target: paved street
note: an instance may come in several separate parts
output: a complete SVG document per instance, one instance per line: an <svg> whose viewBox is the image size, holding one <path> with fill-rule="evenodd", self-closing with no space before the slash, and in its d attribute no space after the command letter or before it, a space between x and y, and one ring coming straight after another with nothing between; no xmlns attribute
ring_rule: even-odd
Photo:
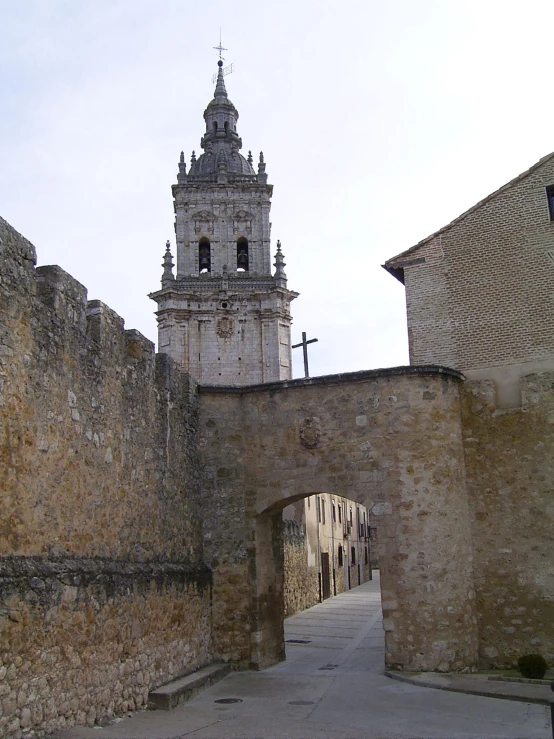
<svg viewBox="0 0 554 739"><path fill-rule="evenodd" d="M288 619L286 623L286 639L308 643L287 643L287 661L262 672L233 673L174 712L151 711L139 713L104 728L72 729L59 734L60 739L175 739L183 737L198 739L369 739L377 738L398 739L416 738L427 739L551 739L549 709L545 706L442 691L391 680L383 675L383 634L381 620L379 583L377 579ZM241 699L238 703L222 704L214 701L230 698Z"/></svg>

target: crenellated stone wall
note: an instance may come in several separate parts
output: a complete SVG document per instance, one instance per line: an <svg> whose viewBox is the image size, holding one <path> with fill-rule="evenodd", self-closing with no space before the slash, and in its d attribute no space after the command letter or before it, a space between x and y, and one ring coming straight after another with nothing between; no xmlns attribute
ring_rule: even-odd
<svg viewBox="0 0 554 739"><path fill-rule="evenodd" d="M125 331L122 319L100 301L87 301L86 289L58 267L35 268L34 247L0 219L0 654L0 735L12 738L32 729L38 732L96 720L143 705L148 689L211 661L211 574L203 563L201 517L197 496L199 471L196 441L198 412L196 387L163 356L155 358L152 344L135 331Z"/></svg>

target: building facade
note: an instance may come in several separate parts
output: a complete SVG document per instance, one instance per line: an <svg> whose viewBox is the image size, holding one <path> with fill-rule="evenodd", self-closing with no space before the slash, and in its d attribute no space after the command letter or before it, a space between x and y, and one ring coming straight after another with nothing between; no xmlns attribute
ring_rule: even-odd
<svg viewBox="0 0 554 739"><path fill-rule="evenodd" d="M479 627L481 662L491 664L502 654L508 663L527 651L550 652L543 634L533 633L545 625L544 607L554 591L554 573L551 533L553 524L552 485L554 474L552 399L554 394L554 154L550 154L431 236L386 262L385 268L405 285L411 363L445 365L462 371L466 379L461 397L466 482L471 515L471 529Z"/></svg>
<svg viewBox="0 0 554 739"><path fill-rule="evenodd" d="M273 186L268 183L262 152L255 172L251 152L246 159L240 152L242 141L237 132L238 111L228 97L220 61L214 96L204 112L205 132L201 140L202 154L197 158L193 150L189 171L181 152L177 182L173 187L177 257L177 268L175 276L169 241L164 256L161 289L149 296L158 303L158 348L201 383L225 385L244 385L288 379L292 376L290 325L290 303L298 294L287 289L284 258L278 241L272 270L270 247L270 209Z"/></svg>

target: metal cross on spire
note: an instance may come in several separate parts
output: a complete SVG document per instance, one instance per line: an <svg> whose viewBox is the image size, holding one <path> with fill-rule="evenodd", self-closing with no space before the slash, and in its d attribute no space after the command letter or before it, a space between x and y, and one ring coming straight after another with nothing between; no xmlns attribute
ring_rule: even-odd
<svg viewBox="0 0 554 739"><path fill-rule="evenodd" d="M224 58L222 55L222 51L226 51L227 49L226 48L222 46L221 35L221 28L220 31L220 36L219 45L213 48L218 51L219 55L219 60L223 62Z"/></svg>
<svg viewBox="0 0 554 739"><path fill-rule="evenodd" d="M303 353L304 363L305 377L308 378L309 376L308 362L307 345L319 341L316 339L306 340L306 332L302 332L302 342L291 347L292 349L297 348L301 346L303 347Z"/></svg>
<svg viewBox="0 0 554 739"><path fill-rule="evenodd" d="M219 45L213 48L218 51L219 57L218 66L221 68L223 65L224 57L222 56L222 52L227 50L227 48L222 46L221 35L221 28L220 31L220 38ZM221 70L224 77L229 74L233 72L234 66L232 62L231 64ZM212 76L212 81L214 85L217 80L218 75L217 73Z"/></svg>

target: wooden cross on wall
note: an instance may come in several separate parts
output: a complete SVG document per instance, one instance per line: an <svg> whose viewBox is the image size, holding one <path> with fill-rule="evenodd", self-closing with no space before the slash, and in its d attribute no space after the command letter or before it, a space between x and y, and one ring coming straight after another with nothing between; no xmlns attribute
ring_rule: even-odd
<svg viewBox="0 0 554 739"><path fill-rule="evenodd" d="M301 346L303 347L303 353L304 363L305 377L308 378L309 376L308 362L307 345L319 341L316 339L306 340L306 332L302 332L302 341L298 344L292 346L292 349L297 348Z"/></svg>

